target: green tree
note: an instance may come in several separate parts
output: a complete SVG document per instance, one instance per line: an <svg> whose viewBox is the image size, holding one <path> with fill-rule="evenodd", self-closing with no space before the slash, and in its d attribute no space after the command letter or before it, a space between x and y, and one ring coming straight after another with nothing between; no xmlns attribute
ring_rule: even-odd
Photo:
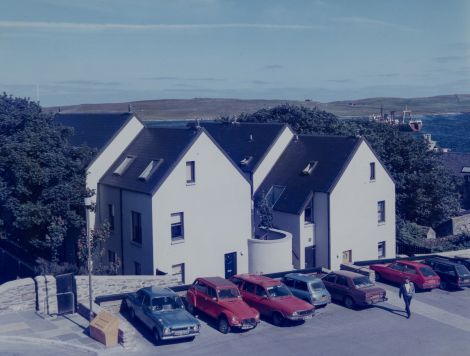
<svg viewBox="0 0 470 356"><path fill-rule="evenodd" d="M268 229L268 230L273 227L273 213L272 208L268 201L266 194L263 192L257 203L256 210L256 212L259 218L259 226Z"/></svg>
<svg viewBox="0 0 470 356"><path fill-rule="evenodd" d="M4 93L0 98L0 223L6 238L16 241L26 248L30 247L45 258L56 261L59 257L64 237L72 230L79 231L84 225L84 212L83 197L91 195L85 189L86 167L94 153L87 147L73 147L67 142L72 131L55 123L52 116L44 113L38 104L27 99L15 98Z"/></svg>

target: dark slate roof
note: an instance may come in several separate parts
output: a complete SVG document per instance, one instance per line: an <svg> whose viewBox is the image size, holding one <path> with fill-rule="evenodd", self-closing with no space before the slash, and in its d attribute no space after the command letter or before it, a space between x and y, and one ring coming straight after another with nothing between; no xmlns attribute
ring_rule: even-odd
<svg viewBox="0 0 470 356"><path fill-rule="evenodd" d="M442 155L442 160L445 167L450 170L452 174L456 176L460 176L469 175L470 173L462 173L462 167L470 167L470 153L449 152Z"/></svg>
<svg viewBox="0 0 470 356"><path fill-rule="evenodd" d="M57 113L55 116L55 121L62 125L71 127L74 129L74 133L69 140L72 145L77 146L84 144L96 149L101 150L120 130L128 120L134 116L134 114L127 112L101 112L99 113Z"/></svg>
<svg viewBox="0 0 470 356"><path fill-rule="evenodd" d="M202 130L175 128L151 128L145 127L112 165L102 178L100 183L143 193L152 194L164 180L171 171L180 158L191 146L193 142L202 131ZM141 181L138 178L152 160L158 160L163 158L163 160L156 170L150 177L148 181ZM113 174L115 170L124 160L129 155L135 156L136 158L122 175L118 176Z"/></svg>
<svg viewBox="0 0 470 356"><path fill-rule="evenodd" d="M258 166L286 125L278 123L213 123L203 122L201 124L209 133L214 139L230 157L244 172L254 172ZM239 163L244 159L251 156L252 158L246 166ZM250 141L250 134L252 139Z"/></svg>
<svg viewBox="0 0 470 356"><path fill-rule="evenodd" d="M274 206L274 210L296 214L300 214L305 207L307 201L313 192L330 192L341 175L362 139L354 137L324 136L308 136L300 135L297 141L293 139L256 192L256 197L259 198L263 192L267 193L273 185L285 186L285 189ZM310 175L302 175L302 171L310 161L318 162Z"/></svg>

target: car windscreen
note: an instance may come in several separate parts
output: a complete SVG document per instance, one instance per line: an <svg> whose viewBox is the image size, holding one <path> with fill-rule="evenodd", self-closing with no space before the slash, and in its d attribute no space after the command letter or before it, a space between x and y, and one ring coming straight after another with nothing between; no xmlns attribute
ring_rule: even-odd
<svg viewBox="0 0 470 356"><path fill-rule="evenodd" d="M238 298L240 295L239 290L235 288L225 288L217 290L219 299L227 299Z"/></svg>
<svg viewBox="0 0 470 356"><path fill-rule="evenodd" d="M318 280L319 281L313 281L310 283L310 287L311 285L312 290L321 290L325 289L324 285L322 281Z"/></svg>
<svg viewBox="0 0 470 356"><path fill-rule="evenodd" d="M179 296L171 297L166 296L164 297L158 297L152 298L152 309L157 311L164 310L172 310L185 308Z"/></svg>
<svg viewBox="0 0 470 356"><path fill-rule="evenodd" d="M455 266L458 276L463 277L470 277L470 272L465 266L461 265L457 265Z"/></svg>
<svg viewBox="0 0 470 356"><path fill-rule="evenodd" d="M271 287L268 287L267 290L269 297L274 298L278 297L282 297L291 295L291 293L288 288L284 285L283 284L279 284Z"/></svg>
<svg viewBox="0 0 470 356"><path fill-rule="evenodd" d="M429 267L420 267L420 271L424 277L429 277L436 276L436 273Z"/></svg>
<svg viewBox="0 0 470 356"><path fill-rule="evenodd" d="M371 287L374 285L370 280L368 277L364 276L363 277L359 277L353 278L353 282L356 288L362 288Z"/></svg>

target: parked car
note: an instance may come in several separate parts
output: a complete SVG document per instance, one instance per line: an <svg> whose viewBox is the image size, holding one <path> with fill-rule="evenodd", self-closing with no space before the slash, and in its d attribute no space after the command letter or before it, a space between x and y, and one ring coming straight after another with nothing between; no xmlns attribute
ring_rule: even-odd
<svg viewBox="0 0 470 356"><path fill-rule="evenodd" d="M241 292L243 298L249 305L258 310L260 314L270 318L275 325L282 325L285 320L305 320L311 318L314 313L314 307L310 304L292 295L290 291L281 281L272 279L264 276L245 274L242 274L231 277L231 281L237 285Z"/></svg>
<svg viewBox="0 0 470 356"><path fill-rule="evenodd" d="M200 324L198 320L186 311L182 300L175 292L167 288L157 287L147 287L139 290L135 293L128 294L125 298L125 302L131 319L138 319L148 328L152 331L154 338L157 343L163 340L186 338L193 339L199 334L200 328Z"/></svg>
<svg viewBox="0 0 470 356"><path fill-rule="evenodd" d="M439 287L440 283L440 278L428 265L412 261L401 260L392 263L380 264L374 264L369 267L375 271L375 278L377 282L383 280L403 284L406 278L415 284L416 288L423 290L428 290Z"/></svg>
<svg viewBox="0 0 470 356"><path fill-rule="evenodd" d="M354 272L346 271L336 271L328 274L322 278L323 282L330 293L333 300L341 301L347 308L352 308L356 305L363 306L370 305L381 302L386 301L386 291L370 281L369 277Z"/></svg>
<svg viewBox="0 0 470 356"><path fill-rule="evenodd" d="M470 270L470 257L458 256L450 257L444 256L440 256L438 257L444 258L453 262L464 265L466 268Z"/></svg>
<svg viewBox="0 0 470 356"><path fill-rule="evenodd" d="M255 309L249 306L242 298L236 285L229 281L220 277L207 277L205 278L197 278L191 287L188 289L186 298L188 311L193 315L198 310L217 320L218 330L225 334L230 332L231 328L238 328L244 330L252 329L256 327L259 322L259 312Z"/></svg>
<svg viewBox="0 0 470 356"><path fill-rule="evenodd" d="M443 289L455 288L470 287L470 272L464 265L457 263L451 261L444 258L436 257L429 257L425 259L424 263L428 265L439 275L440 279L440 288Z"/></svg>
<svg viewBox="0 0 470 356"><path fill-rule="evenodd" d="M331 302L331 296L320 278L312 275L297 273L289 273L282 278L282 282L289 288L293 295L308 302L316 307L324 306Z"/></svg>

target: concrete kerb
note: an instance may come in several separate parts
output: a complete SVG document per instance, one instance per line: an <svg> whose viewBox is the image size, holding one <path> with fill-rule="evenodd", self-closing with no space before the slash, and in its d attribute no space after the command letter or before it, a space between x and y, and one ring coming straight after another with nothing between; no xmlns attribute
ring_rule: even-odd
<svg viewBox="0 0 470 356"><path fill-rule="evenodd" d="M92 348L85 346L72 344L56 340L47 339L41 338L25 337L17 336L0 336L0 344L7 343L7 342L14 343L26 343L34 345L39 345L37 344L60 346L72 350L81 350L79 351L90 353L90 355L98 355L98 351Z"/></svg>

